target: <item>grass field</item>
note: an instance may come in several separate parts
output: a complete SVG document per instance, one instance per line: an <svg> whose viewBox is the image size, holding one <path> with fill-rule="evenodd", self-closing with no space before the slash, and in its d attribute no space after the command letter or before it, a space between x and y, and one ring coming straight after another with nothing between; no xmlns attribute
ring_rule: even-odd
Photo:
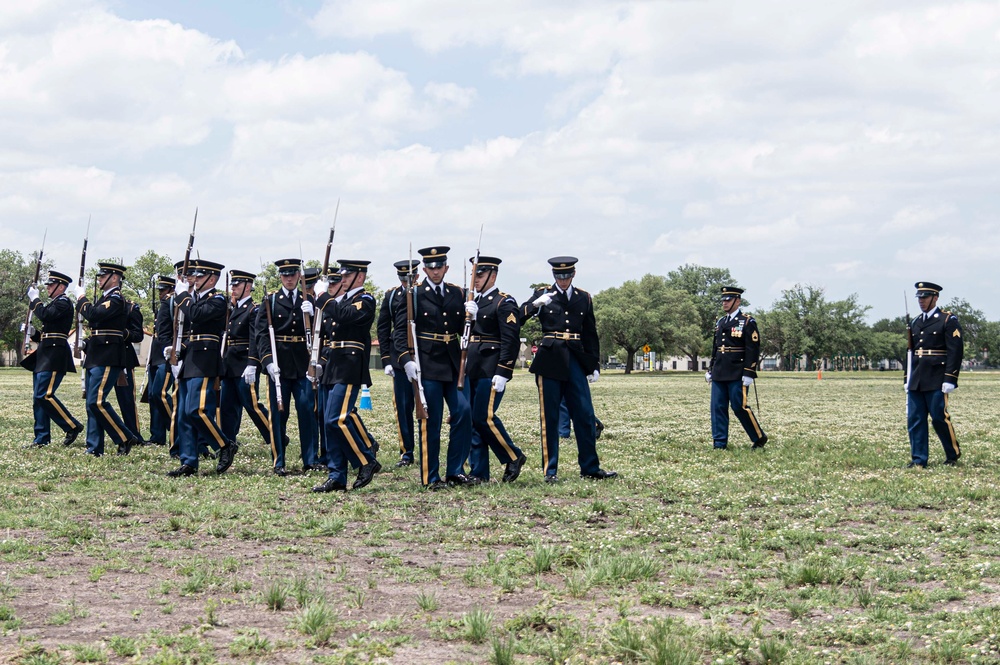
<svg viewBox="0 0 1000 665"><path fill-rule="evenodd" d="M1000 663L1000 502L996 489L1000 442L999 375L963 375L950 407L964 453L958 468L944 467L942 449L932 435L930 468L909 470L902 384L898 374L767 374L760 379L761 421L772 442L754 452L734 419L729 451L712 451L708 418L709 390L701 375L604 375L593 389L598 414L608 427L598 445L603 467L621 472L621 480L600 482L579 480L574 441L563 442L559 486L541 482L537 398L531 376L515 375L500 412L530 459L518 483L422 492L415 467L381 473L365 491L328 496L308 492L323 474L273 477L268 452L246 420L240 453L230 473L181 479L163 477L175 464L160 447L140 448L127 457L88 458L81 445L22 450L31 439L30 375L22 370L0 371L0 459L0 661L18 663L499 663ZM363 413L390 466L395 442L388 379L379 373L372 389L375 410ZM84 407L71 378L61 392L78 417ZM289 468L299 468L296 441L289 447Z"/></svg>

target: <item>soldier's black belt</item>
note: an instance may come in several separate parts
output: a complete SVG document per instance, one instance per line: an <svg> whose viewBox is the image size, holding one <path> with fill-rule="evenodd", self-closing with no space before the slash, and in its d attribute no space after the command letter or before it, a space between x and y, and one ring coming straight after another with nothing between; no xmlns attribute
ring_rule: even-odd
<svg viewBox="0 0 1000 665"><path fill-rule="evenodd" d="M197 335L193 335L188 338L188 342L207 341L219 341L220 339L219 335L203 334L199 334Z"/></svg>
<svg viewBox="0 0 1000 665"><path fill-rule="evenodd" d="M916 356L920 357L931 356L947 356L947 350L927 349L916 349L914 352Z"/></svg>
<svg viewBox="0 0 1000 665"><path fill-rule="evenodd" d="M447 343L457 339L458 335L454 333L443 334L431 333L418 333L417 337L422 340L431 341L443 342Z"/></svg>
<svg viewBox="0 0 1000 665"><path fill-rule="evenodd" d="M296 336L276 335L274 338L276 342L289 343L303 343L306 341L304 336Z"/></svg>
<svg viewBox="0 0 1000 665"><path fill-rule="evenodd" d="M718 347L718 352L722 353L726 353L745 352L745 347L723 346Z"/></svg>
<svg viewBox="0 0 1000 665"><path fill-rule="evenodd" d="M542 336L546 338L564 340L581 340L581 335L577 333L559 332L553 332L551 333L546 333Z"/></svg>
<svg viewBox="0 0 1000 665"><path fill-rule="evenodd" d="M229 340L228 343L229 346L249 346L249 340Z"/></svg>
<svg viewBox="0 0 1000 665"><path fill-rule="evenodd" d="M326 344L327 347L332 349L345 348L364 350L364 344L360 342L350 341L333 341Z"/></svg>
<svg viewBox="0 0 1000 665"><path fill-rule="evenodd" d="M471 334L469 339L470 343L492 343L499 344L501 339L496 338L473 335Z"/></svg>
<svg viewBox="0 0 1000 665"><path fill-rule="evenodd" d="M64 333L57 333L52 332L48 333L42 333L40 340L53 339L68 339L68 334Z"/></svg>
<svg viewBox="0 0 1000 665"><path fill-rule="evenodd" d="M91 336L114 336L123 337L123 331L117 330L91 330Z"/></svg>

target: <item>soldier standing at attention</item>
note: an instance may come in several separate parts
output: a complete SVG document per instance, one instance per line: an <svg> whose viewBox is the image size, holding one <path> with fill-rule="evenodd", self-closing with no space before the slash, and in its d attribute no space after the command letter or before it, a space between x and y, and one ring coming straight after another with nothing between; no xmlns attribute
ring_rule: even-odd
<svg viewBox="0 0 1000 665"><path fill-rule="evenodd" d="M927 416L930 416L934 428L943 446L946 458L944 464L954 466L962 455L948 409L948 395L956 389L964 351L961 326L956 316L938 309L937 304L942 286L929 282L918 282L916 294L922 313L911 322L912 348L912 369L907 381L907 394L908 428L912 457L907 467L927 467L929 453Z"/></svg>
<svg viewBox="0 0 1000 665"><path fill-rule="evenodd" d="M411 275L419 265L419 261L404 260L394 263L400 285L386 291L379 311L377 323L377 334L384 371L393 381L393 404L396 417L400 456L395 466L400 468L412 465L414 460L414 429L413 418L415 405L411 386L404 372L394 361L392 341L395 316L401 309L405 309L405 288Z"/></svg>
<svg viewBox="0 0 1000 665"><path fill-rule="evenodd" d="M250 367L262 366L270 377L269 399L273 466L273 473L286 477L285 456L288 439L286 432L291 400L294 399L298 422L303 470L318 465L317 449L318 443L314 393L307 374L310 361L310 350L306 343L304 314L311 317L314 313L313 302L299 291L301 259L294 258L275 261L282 286L275 292L265 296L266 302L259 307L254 328L255 344L260 360L250 359ZM267 313L270 308L275 337L276 355L272 355ZM278 409L277 394L280 389L284 411Z"/></svg>
<svg viewBox="0 0 1000 665"><path fill-rule="evenodd" d="M114 411L108 399L109 394L117 382L125 362L124 339L128 315L120 287L126 267L110 262L99 262L96 281L103 294L95 303L90 302L82 286L75 286L79 311L91 328L91 333L87 341L85 366L86 374L86 398L88 417L94 419L95 426L87 430L87 454L100 458L104 453L104 435L109 436L117 447L117 455L128 455L134 445L138 445L139 440L136 434L127 429L118 413Z"/></svg>
<svg viewBox="0 0 1000 665"><path fill-rule="evenodd" d="M152 375L148 378L149 386L150 428L150 443L158 445L167 445L167 431L170 425L173 408L173 377L163 353L164 349L171 345L172 325L172 298L175 280L167 275L160 275L157 280L159 305L154 317L154 327L150 350L150 371Z"/></svg>
<svg viewBox="0 0 1000 665"><path fill-rule="evenodd" d="M38 341L38 348L23 361L22 365L33 372L34 440L25 447L42 447L50 444L50 429L52 420L65 432L64 445L71 445L83 430L82 424L72 416L56 395L56 391L67 372L77 373L68 341L68 334L74 323L74 305L64 293L73 279L63 273L51 270L45 283L49 301L47 305L41 302L38 289L33 285L28 290L29 305L32 315L43 324L40 332L29 331L33 340Z"/></svg>
<svg viewBox="0 0 1000 665"><path fill-rule="evenodd" d="M760 344L759 334L755 320L750 315L740 311L742 288L727 286L722 288L722 306L727 315L718 320L715 329L712 357L705 380L711 383L711 424L714 449L726 449L728 442L729 414L730 406L752 442L754 449L762 448L768 441L747 401L748 388L752 385L757 374Z"/></svg>
<svg viewBox="0 0 1000 665"><path fill-rule="evenodd" d="M593 404L588 384L598 380L600 351L592 300L590 294L572 285L577 257L559 256L549 259L555 281L551 287L537 290L521 307L521 324L536 315L543 328L543 337L529 371L535 374L539 393L541 418L542 464L546 482L557 482L559 443L559 408L564 396L576 434L581 477L599 480L617 477L617 472L601 470L596 447L596 428Z"/></svg>
<svg viewBox="0 0 1000 665"><path fill-rule="evenodd" d="M490 479L490 449L505 466L502 482L514 482L527 458L514 443L497 414L507 383L511 378L520 345L520 328L518 306L514 298L498 290L496 282L501 258L480 256L477 264L475 257L469 260L477 266L473 284L476 295L474 299L466 302L466 311L475 321L470 335L467 360L467 379L474 432L470 454L470 476L486 481Z"/></svg>
<svg viewBox="0 0 1000 665"><path fill-rule="evenodd" d="M270 429L268 412L259 399L258 387L259 379L255 367L250 364L250 356L257 360L256 350L253 345L253 327L258 308L251 298L256 275L247 271L230 270L230 315L225 341L220 394L220 425L226 438L235 441L241 426L243 411L247 413L266 444L270 447ZM248 371L252 371L247 382L245 375Z"/></svg>
<svg viewBox="0 0 1000 665"><path fill-rule="evenodd" d="M428 419L418 425L421 450L421 479L424 487L435 490L451 485L470 485L479 482L463 473L471 444L471 415L467 397L457 387L461 353L459 339L465 316L463 288L443 282L448 269L447 254L449 247L437 246L418 250L422 257L426 279L415 291L417 295L413 307L416 330L414 343L418 351L422 383L427 404ZM402 306L396 314L393 336L393 345L397 364L403 367L408 381L417 380L417 366L407 346L407 306ZM441 430L445 402L450 411L450 429L445 480L440 479L439 468Z"/></svg>
<svg viewBox="0 0 1000 665"><path fill-rule="evenodd" d="M189 325L189 333L184 346L178 354L178 390L177 401L181 467L166 474L174 478L197 474L199 454L198 438L214 442L219 447L217 473L224 473L231 465L238 448L236 442L226 438L216 421L218 398L217 380L222 373L221 341L228 304L225 295L216 291L215 286L224 266L204 259L189 262L191 282L178 280L176 286L176 302L178 310Z"/></svg>

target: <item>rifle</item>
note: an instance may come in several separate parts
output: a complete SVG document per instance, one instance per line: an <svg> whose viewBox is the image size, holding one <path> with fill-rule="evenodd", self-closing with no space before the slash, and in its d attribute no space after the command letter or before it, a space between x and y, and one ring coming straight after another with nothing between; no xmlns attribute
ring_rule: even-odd
<svg viewBox="0 0 1000 665"><path fill-rule="evenodd" d="M464 386L464 379L466 371L469 341L474 321L474 317L466 313L464 326L460 341L460 346L461 350L459 372L457 386L460 391ZM472 269L471 288L466 288L466 297L468 302L473 300L473 293L475 289L475 283L480 255L481 242L484 225L481 225L481 230L475 258ZM463 268L463 279L465 275Z"/></svg>
<svg viewBox="0 0 1000 665"><path fill-rule="evenodd" d="M303 321L303 326L307 349L311 350L313 339L312 334L313 330L312 325L312 318L304 312L302 313ZM300 266L299 271L300 275L299 284L300 291L303 303L307 301L307 296L305 279L304 274L305 268L305 264L303 256L301 242L300 245ZM315 376L315 370L311 367L307 369L307 375L312 370L311 376Z"/></svg>
<svg viewBox="0 0 1000 665"><path fill-rule="evenodd" d="M33 311L29 303L24 329L23 355L27 355L30 350L30 336L29 332ZM44 250L45 241L47 237L47 229L43 236L42 246L37 255L36 264L32 285L37 287L40 280L40 272Z"/></svg>
<svg viewBox="0 0 1000 665"><path fill-rule="evenodd" d="M88 223L81 255L81 261L78 286L82 288L84 283L86 258L87 248L89 236L89 230L92 216L88 216ZM75 359L81 359L82 343L82 315L78 309L77 313L76 330L76 334L73 354Z"/></svg>
<svg viewBox="0 0 1000 665"><path fill-rule="evenodd" d="M153 323L151 335L151 342L145 366L145 372L143 381L140 390L140 394L139 403L149 403L148 381L151 365L151 360L153 348L153 341L155 340L156 332L155 323L157 306L157 276L155 273L151 276L150 283L150 302L153 319Z"/></svg>
<svg viewBox="0 0 1000 665"><path fill-rule="evenodd" d="M904 379L904 385L908 393L909 390L909 384L912 373L913 363L913 346L914 348L911 320L908 309L908 300L904 290L904 301L906 316L907 340L907 348L906 367ZM907 395L907 416L909 403Z"/></svg>
<svg viewBox="0 0 1000 665"><path fill-rule="evenodd" d="M225 287L227 309L225 319L225 323L220 348L220 356L224 359L226 354L228 341L228 327L230 322L231 314L233 308L232 297L230 290L229 272L226 272Z"/></svg>
<svg viewBox="0 0 1000 665"><path fill-rule="evenodd" d="M177 355L183 333L183 314L180 310L179 306L175 305L173 321L173 343L171 347L170 360L171 365L177 365ZM198 211L196 206L193 226L188 241L184 260L182 270L180 277L186 281L190 261L190 257L194 242Z"/></svg>
<svg viewBox="0 0 1000 665"><path fill-rule="evenodd" d="M415 409L417 418L423 420L428 418L426 398L422 384L419 354L416 341L416 323L415 319L416 297L416 291L414 275L412 268L412 244L410 250L410 270L408 274L408 287L406 297L407 319L407 343L408 349L416 366L416 378L411 381L415 402Z"/></svg>
<svg viewBox="0 0 1000 665"><path fill-rule="evenodd" d="M322 310L317 310L315 316L311 344L310 363L307 373L311 380L316 375L315 369L319 361L319 355L322 320ZM329 268L330 257L335 235L335 230L340 200L338 197L333 223L331 227L323 264L322 272L319 279L327 279Z"/></svg>
<svg viewBox="0 0 1000 665"><path fill-rule="evenodd" d="M268 295L265 290L264 305L267 320L272 361L275 367L274 380L276 395L276 399L279 412L283 412L283 401L281 392L280 377L280 367L278 363L277 351L274 327L272 317L270 301Z"/></svg>

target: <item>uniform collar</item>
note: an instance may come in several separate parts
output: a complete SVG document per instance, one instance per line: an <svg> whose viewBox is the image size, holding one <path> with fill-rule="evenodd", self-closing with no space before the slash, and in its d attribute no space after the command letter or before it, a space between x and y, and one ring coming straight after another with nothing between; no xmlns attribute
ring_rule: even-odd
<svg viewBox="0 0 1000 665"><path fill-rule="evenodd" d="M733 320L738 317L741 313L741 308L738 308L737 310L727 316L729 320Z"/></svg>
<svg viewBox="0 0 1000 665"><path fill-rule="evenodd" d="M110 289L103 291L103 296L106 297L112 294L117 291L120 291L120 285L116 285Z"/></svg>
<svg viewBox="0 0 1000 665"><path fill-rule="evenodd" d="M480 298L488 295L492 293L497 290L497 286L494 284L491 288L484 292L476 294L476 298Z"/></svg>
<svg viewBox="0 0 1000 665"><path fill-rule="evenodd" d="M572 298L573 292L573 287L571 283L570 286L563 292L557 285L553 285L555 289L558 293L565 294L568 300Z"/></svg>
<svg viewBox="0 0 1000 665"><path fill-rule="evenodd" d="M359 292L365 287L363 285L355 288L348 292L337 297L336 300L338 302L342 302L350 300Z"/></svg>
<svg viewBox="0 0 1000 665"><path fill-rule="evenodd" d="M250 294L241 299L237 302L237 307L242 307L252 296L252 294Z"/></svg>
<svg viewBox="0 0 1000 665"><path fill-rule="evenodd" d="M922 314L925 320L930 320L939 310L939 309L936 305L931 311Z"/></svg>

